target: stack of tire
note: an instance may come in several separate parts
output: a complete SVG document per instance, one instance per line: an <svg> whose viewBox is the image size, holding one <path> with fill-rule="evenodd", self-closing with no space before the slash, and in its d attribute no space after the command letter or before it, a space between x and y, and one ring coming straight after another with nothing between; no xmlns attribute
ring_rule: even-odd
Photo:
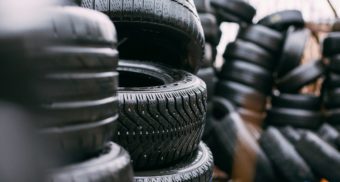
<svg viewBox="0 0 340 182"><path fill-rule="evenodd" d="M311 33L307 28L304 28L304 21L301 12L294 10L287 11L283 11L272 14L259 21L258 23L281 32L286 36L285 40L280 58L279 59L274 76L276 89L273 92L271 98L271 107L267 112L266 125L285 126L289 125L294 127L315 129L319 127L322 121L322 114L320 110L321 106L321 96L310 94L301 94L301 89L322 77L325 69L322 60L310 60L305 64L300 65L302 61L306 45ZM281 20L279 21L272 21L276 18Z"/></svg>
<svg viewBox="0 0 340 182"><path fill-rule="evenodd" d="M130 153L135 174L134 181L211 181L213 160L209 148L200 140L204 129L207 105L207 92L205 83L194 74L199 70L204 52L204 36L202 27L193 1L171 0L138 0L132 1L110 0L80 0L81 6L103 12L108 15L117 28L120 59L118 66L119 78L118 98L119 102L119 118L116 124L116 129L112 138L116 142L121 145Z"/></svg>
<svg viewBox="0 0 340 182"><path fill-rule="evenodd" d="M48 170L44 169L43 173L48 173L46 180L58 182L71 181L132 181L132 169L128 153L118 145L110 142L113 134L118 117L118 74L116 70L118 59L116 31L114 26L106 15L95 11L77 7L63 7L64 4L58 3L51 4L47 1L14 3L10 1L1 1L1 27L0 36L1 52L1 83L3 87L0 94L2 99L19 105L29 112L40 115L39 119L29 119L28 114L26 119L36 125L39 138L43 141L42 145L43 151L39 151L40 154L49 154L54 159L45 159L38 155L32 166L42 163L48 163ZM17 112L19 119L25 116L21 110L11 111L9 106L11 112ZM19 11L22 16L17 16Z"/></svg>

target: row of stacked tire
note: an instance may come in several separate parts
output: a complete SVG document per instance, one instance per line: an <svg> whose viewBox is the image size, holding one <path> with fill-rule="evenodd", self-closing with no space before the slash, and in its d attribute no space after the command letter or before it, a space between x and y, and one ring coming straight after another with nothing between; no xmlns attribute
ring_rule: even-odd
<svg viewBox="0 0 340 182"><path fill-rule="evenodd" d="M0 96L4 103L0 105L1 120L0 181L18 182L23 181L52 181L56 182L85 181L212 181L213 158L209 148L200 140L204 129L207 106L207 91L205 83L194 74L199 69L204 52L204 33L193 1L169 0L146 0L126 1L116 0L46 1L45 0L16 2L8 0L0 2L1 15L0 19L1 69L1 82L3 86L0 92Z"/></svg>
<svg viewBox="0 0 340 182"><path fill-rule="evenodd" d="M240 28L235 41L228 44L223 56L225 61L221 71L217 73L218 81L212 101L212 115L207 118L206 133L203 138L213 152L216 166L229 175L229 179L240 181L318 181L322 180L333 181L340 181L339 174L336 170L340 165L340 155L339 148L340 140L338 120L337 88L339 87L338 76L339 33L330 33L321 46L323 51L323 58L306 61L305 50L313 34L306 28L302 15L299 11L290 10L274 13L265 17L254 24L252 20L256 12L254 8L242 1L233 1L211 0L210 4L214 7L217 18L227 22L238 23ZM322 88L314 93L302 91L311 84L316 85L325 78Z"/></svg>

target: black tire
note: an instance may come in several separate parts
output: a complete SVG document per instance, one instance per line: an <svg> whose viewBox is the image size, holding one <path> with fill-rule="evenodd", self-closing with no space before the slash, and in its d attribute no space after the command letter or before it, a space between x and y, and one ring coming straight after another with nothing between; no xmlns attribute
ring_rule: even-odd
<svg viewBox="0 0 340 182"><path fill-rule="evenodd" d="M294 69L283 77L277 80L276 83L279 90L283 92L290 93L297 93L299 89L300 89L304 86L309 84L315 81L322 76L325 71L325 66L322 61L318 60L300 66Z"/></svg>
<svg viewBox="0 0 340 182"><path fill-rule="evenodd" d="M118 69L120 76L120 86L118 91L120 108L120 116L117 123L118 130L114 135L113 140L127 149L131 156L133 163L134 169L149 169L162 167L179 161L183 157L197 149L203 132L206 113L207 92L205 83L196 76L184 71L174 70L149 63L128 61L120 61Z"/></svg>
<svg viewBox="0 0 340 182"><path fill-rule="evenodd" d="M235 42L228 44L225 51L224 55L223 55L226 60L227 61L231 59L237 59L247 61L247 62L261 66L267 69L268 70L272 70L274 65L275 65L273 56L267 51L264 49L253 43L240 40L236 40Z"/></svg>
<svg viewBox="0 0 340 182"><path fill-rule="evenodd" d="M226 81L219 81L216 86L216 91L215 91L217 96L220 96L230 101L234 104L239 107L242 107L250 110L255 111L261 112L265 110L266 96L252 88L236 82Z"/></svg>
<svg viewBox="0 0 340 182"><path fill-rule="evenodd" d="M258 45L273 53L280 53L283 42L283 38L284 40L282 33L276 31L261 25L250 25L246 27L241 27L240 31L238 33L237 37L244 40L249 41Z"/></svg>
<svg viewBox="0 0 340 182"><path fill-rule="evenodd" d="M209 182L212 180L213 164L213 158L210 150L205 144L201 142L197 150L192 154L185 159L178 163L170 167L159 169L147 171L139 171L135 173L134 181L137 182L161 181L165 181L188 182Z"/></svg>
<svg viewBox="0 0 340 182"><path fill-rule="evenodd" d="M200 69L205 68L212 67L215 60L214 51L213 49L215 49L211 44L207 43L205 45L205 53L203 59L202 65Z"/></svg>
<svg viewBox="0 0 340 182"><path fill-rule="evenodd" d="M215 86L217 82L217 78L215 74L215 70L211 67L209 68L204 68L200 69L198 73L197 72L197 76L203 80L206 84L208 97L208 101L210 101L212 98L215 92Z"/></svg>
<svg viewBox="0 0 340 182"><path fill-rule="evenodd" d="M334 126L339 126L340 124L340 119L339 121L340 113L340 109L338 108L336 109L330 109L325 112L325 116L326 122L328 122L330 124Z"/></svg>
<svg viewBox="0 0 340 182"><path fill-rule="evenodd" d="M284 137L288 140L294 145L300 140L302 134L296 129L291 126L288 126L281 128L280 131Z"/></svg>
<svg viewBox="0 0 340 182"><path fill-rule="evenodd" d="M271 161L277 172L287 181L316 181L314 175L309 167L303 159L294 148L294 146L287 141L277 128L269 127L263 133L259 141L260 144L263 150Z"/></svg>
<svg viewBox="0 0 340 182"><path fill-rule="evenodd" d="M278 62L278 64L276 70L276 78L280 78L284 76L295 68L300 64L308 38L310 35L310 31L307 29L295 29L294 27L290 27L287 32L287 33L281 56ZM300 40L298 41L295 40Z"/></svg>
<svg viewBox="0 0 340 182"><path fill-rule="evenodd" d="M222 33L215 17L213 14L206 13L204 14L199 14L200 19L204 32L206 42L208 42L212 44L213 46L217 46L219 44L221 36Z"/></svg>
<svg viewBox="0 0 340 182"><path fill-rule="evenodd" d="M339 48L340 50L340 43L339 45L340 37L340 32L332 32L327 35L328 36L324 39L323 44L323 55L328 57L331 56L335 55L340 53Z"/></svg>
<svg viewBox="0 0 340 182"><path fill-rule="evenodd" d="M304 25L304 20L301 12L297 10L283 10L285 11L281 11L268 15L260 20L259 19L258 24L262 25L275 29L279 31L284 31L290 26L299 27L303 27Z"/></svg>
<svg viewBox="0 0 340 182"><path fill-rule="evenodd" d="M334 147L338 149L340 148L340 133L333 127L326 123L319 128L318 132L318 136L325 141Z"/></svg>
<svg viewBox="0 0 340 182"><path fill-rule="evenodd" d="M127 1L115 0L111 1L105 0L82 0L82 6L88 8L104 12L109 16L116 26L120 43L118 47L121 59L136 60L144 60L157 62L161 62L165 64L192 72L197 72L201 64L204 48L204 36L202 27L193 1L171 0L131 1Z"/></svg>
<svg viewBox="0 0 340 182"><path fill-rule="evenodd" d="M325 108L330 109L336 109L340 107L340 101L339 97L340 93L340 88L337 88L333 89L329 89L324 92L324 104Z"/></svg>
<svg viewBox="0 0 340 182"><path fill-rule="evenodd" d="M65 157L67 161L75 161L82 160L90 156L97 154L110 139L114 129L113 124L118 116L118 99L116 93L116 85L115 80L118 76L115 72L118 60L116 30L109 18L102 13L77 7L50 7L43 10L37 10L38 15L31 23L19 26L14 33L11 27L1 26L0 44L2 48L0 55L6 59L0 67L4 69L12 70L11 64L19 69L9 74L21 74L20 69L25 68L31 71L36 71L34 79L30 80L22 86L20 82L12 83L5 90L11 92L14 84L15 93L11 95L22 97L33 97L37 96L34 106L42 110L47 119L35 122L41 130L42 138L49 138L53 151ZM31 87L35 87L32 95L26 95L26 90ZM107 72L111 73L106 77L97 76ZM1 76L10 76L1 70ZM0 81L3 85L7 83Z"/></svg>
<svg viewBox="0 0 340 182"><path fill-rule="evenodd" d="M133 176L132 167L130 163L130 158L127 152L122 148L116 144L109 142L105 147L100 155L79 163L74 164L50 171L50 174L46 181L61 182L73 182L90 181L94 182L113 181L120 181L133 182Z"/></svg>
<svg viewBox="0 0 340 182"><path fill-rule="evenodd" d="M225 62L219 75L221 79L223 79L237 82L248 86L251 87L264 94L268 94L272 87L272 73L267 70L259 66L240 60L227 60L229 61Z"/></svg>
<svg viewBox="0 0 340 182"><path fill-rule="evenodd" d="M214 105L212 122L213 130L210 137L206 142L212 151L215 161L215 165L234 178L234 180L238 180L243 181L247 179L247 181L275 181L274 172L272 171L272 167L266 156L257 143L256 139L252 136L238 114L237 113L230 102L220 97L215 97L213 103Z"/></svg>
<svg viewBox="0 0 340 182"><path fill-rule="evenodd" d="M340 169L340 153L335 149L320 138L315 134L311 132L305 132L302 137L297 143L295 147L300 154L308 164L318 175L323 177L330 181L340 181L340 175L337 169Z"/></svg>
<svg viewBox="0 0 340 182"><path fill-rule="evenodd" d="M337 55L334 55L330 57L329 58L330 61L329 66L329 70L335 73L339 74L340 72L340 54L335 54Z"/></svg>
<svg viewBox="0 0 340 182"><path fill-rule="evenodd" d="M235 0L230 0L226 1L222 0L211 0L211 4L212 6L215 10L215 14L223 21L240 23L244 22L245 23L251 23L256 13L256 9L249 4L243 1Z"/></svg>
<svg viewBox="0 0 340 182"><path fill-rule="evenodd" d="M271 98L272 107L278 107L285 108L298 109L314 111L316 111L320 110L322 101L321 97L313 95L301 94L296 94L278 93L274 93Z"/></svg>
<svg viewBox="0 0 340 182"><path fill-rule="evenodd" d="M295 109L283 108L271 108L271 109L267 111L267 116L266 121L269 125L280 126L291 126L299 128L303 128L314 129L318 128L323 120L323 117L321 113L312 111Z"/></svg>
<svg viewBox="0 0 340 182"><path fill-rule="evenodd" d="M207 13L211 12L210 0L194 0L194 3L196 7L198 13Z"/></svg>

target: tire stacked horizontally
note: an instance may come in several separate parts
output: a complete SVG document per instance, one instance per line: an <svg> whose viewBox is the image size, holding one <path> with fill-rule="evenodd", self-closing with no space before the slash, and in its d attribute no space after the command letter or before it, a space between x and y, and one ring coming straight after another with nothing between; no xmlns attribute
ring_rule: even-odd
<svg viewBox="0 0 340 182"><path fill-rule="evenodd" d="M0 41L1 47L0 55L3 59L1 67L1 82L5 88L0 91L1 98L22 105L39 113L42 119L37 119L33 122L38 128L39 137L44 141L44 150L56 158L59 167L44 172L49 174L46 180L58 182L71 181L111 181L132 181L132 169L130 163L130 158L126 151L114 143L110 143L118 117L118 74L116 70L118 59L116 31L110 20L103 14L95 11L77 7L63 7L54 5L31 7L27 8L30 13L24 19L16 19L17 15L7 15L12 20L11 25L1 21ZM14 5L9 3L11 10L16 13L21 7L11 7Z"/></svg>
<svg viewBox="0 0 340 182"><path fill-rule="evenodd" d="M135 170L135 181L204 181L211 181L213 160L209 148L200 141L204 130L207 105L207 91L205 83L195 75L201 64L204 51L204 33L193 1L171 0L144 0L127 1L115 0L111 1L101 0L82 0L81 6L100 11L108 15L117 28L120 58L119 64L117 69L119 73L119 86L118 90L119 104L119 118L116 124L116 129L112 138L116 142L124 147L130 153L133 166Z"/></svg>

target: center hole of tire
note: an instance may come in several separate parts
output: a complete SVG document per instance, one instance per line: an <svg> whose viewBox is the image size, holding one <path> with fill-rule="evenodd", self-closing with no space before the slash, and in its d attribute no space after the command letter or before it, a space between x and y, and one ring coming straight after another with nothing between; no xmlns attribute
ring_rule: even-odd
<svg viewBox="0 0 340 182"><path fill-rule="evenodd" d="M140 73L125 71L119 71L119 87L145 87L160 86L165 84L163 80L160 79L153 76L148 75Z"/></svg>

